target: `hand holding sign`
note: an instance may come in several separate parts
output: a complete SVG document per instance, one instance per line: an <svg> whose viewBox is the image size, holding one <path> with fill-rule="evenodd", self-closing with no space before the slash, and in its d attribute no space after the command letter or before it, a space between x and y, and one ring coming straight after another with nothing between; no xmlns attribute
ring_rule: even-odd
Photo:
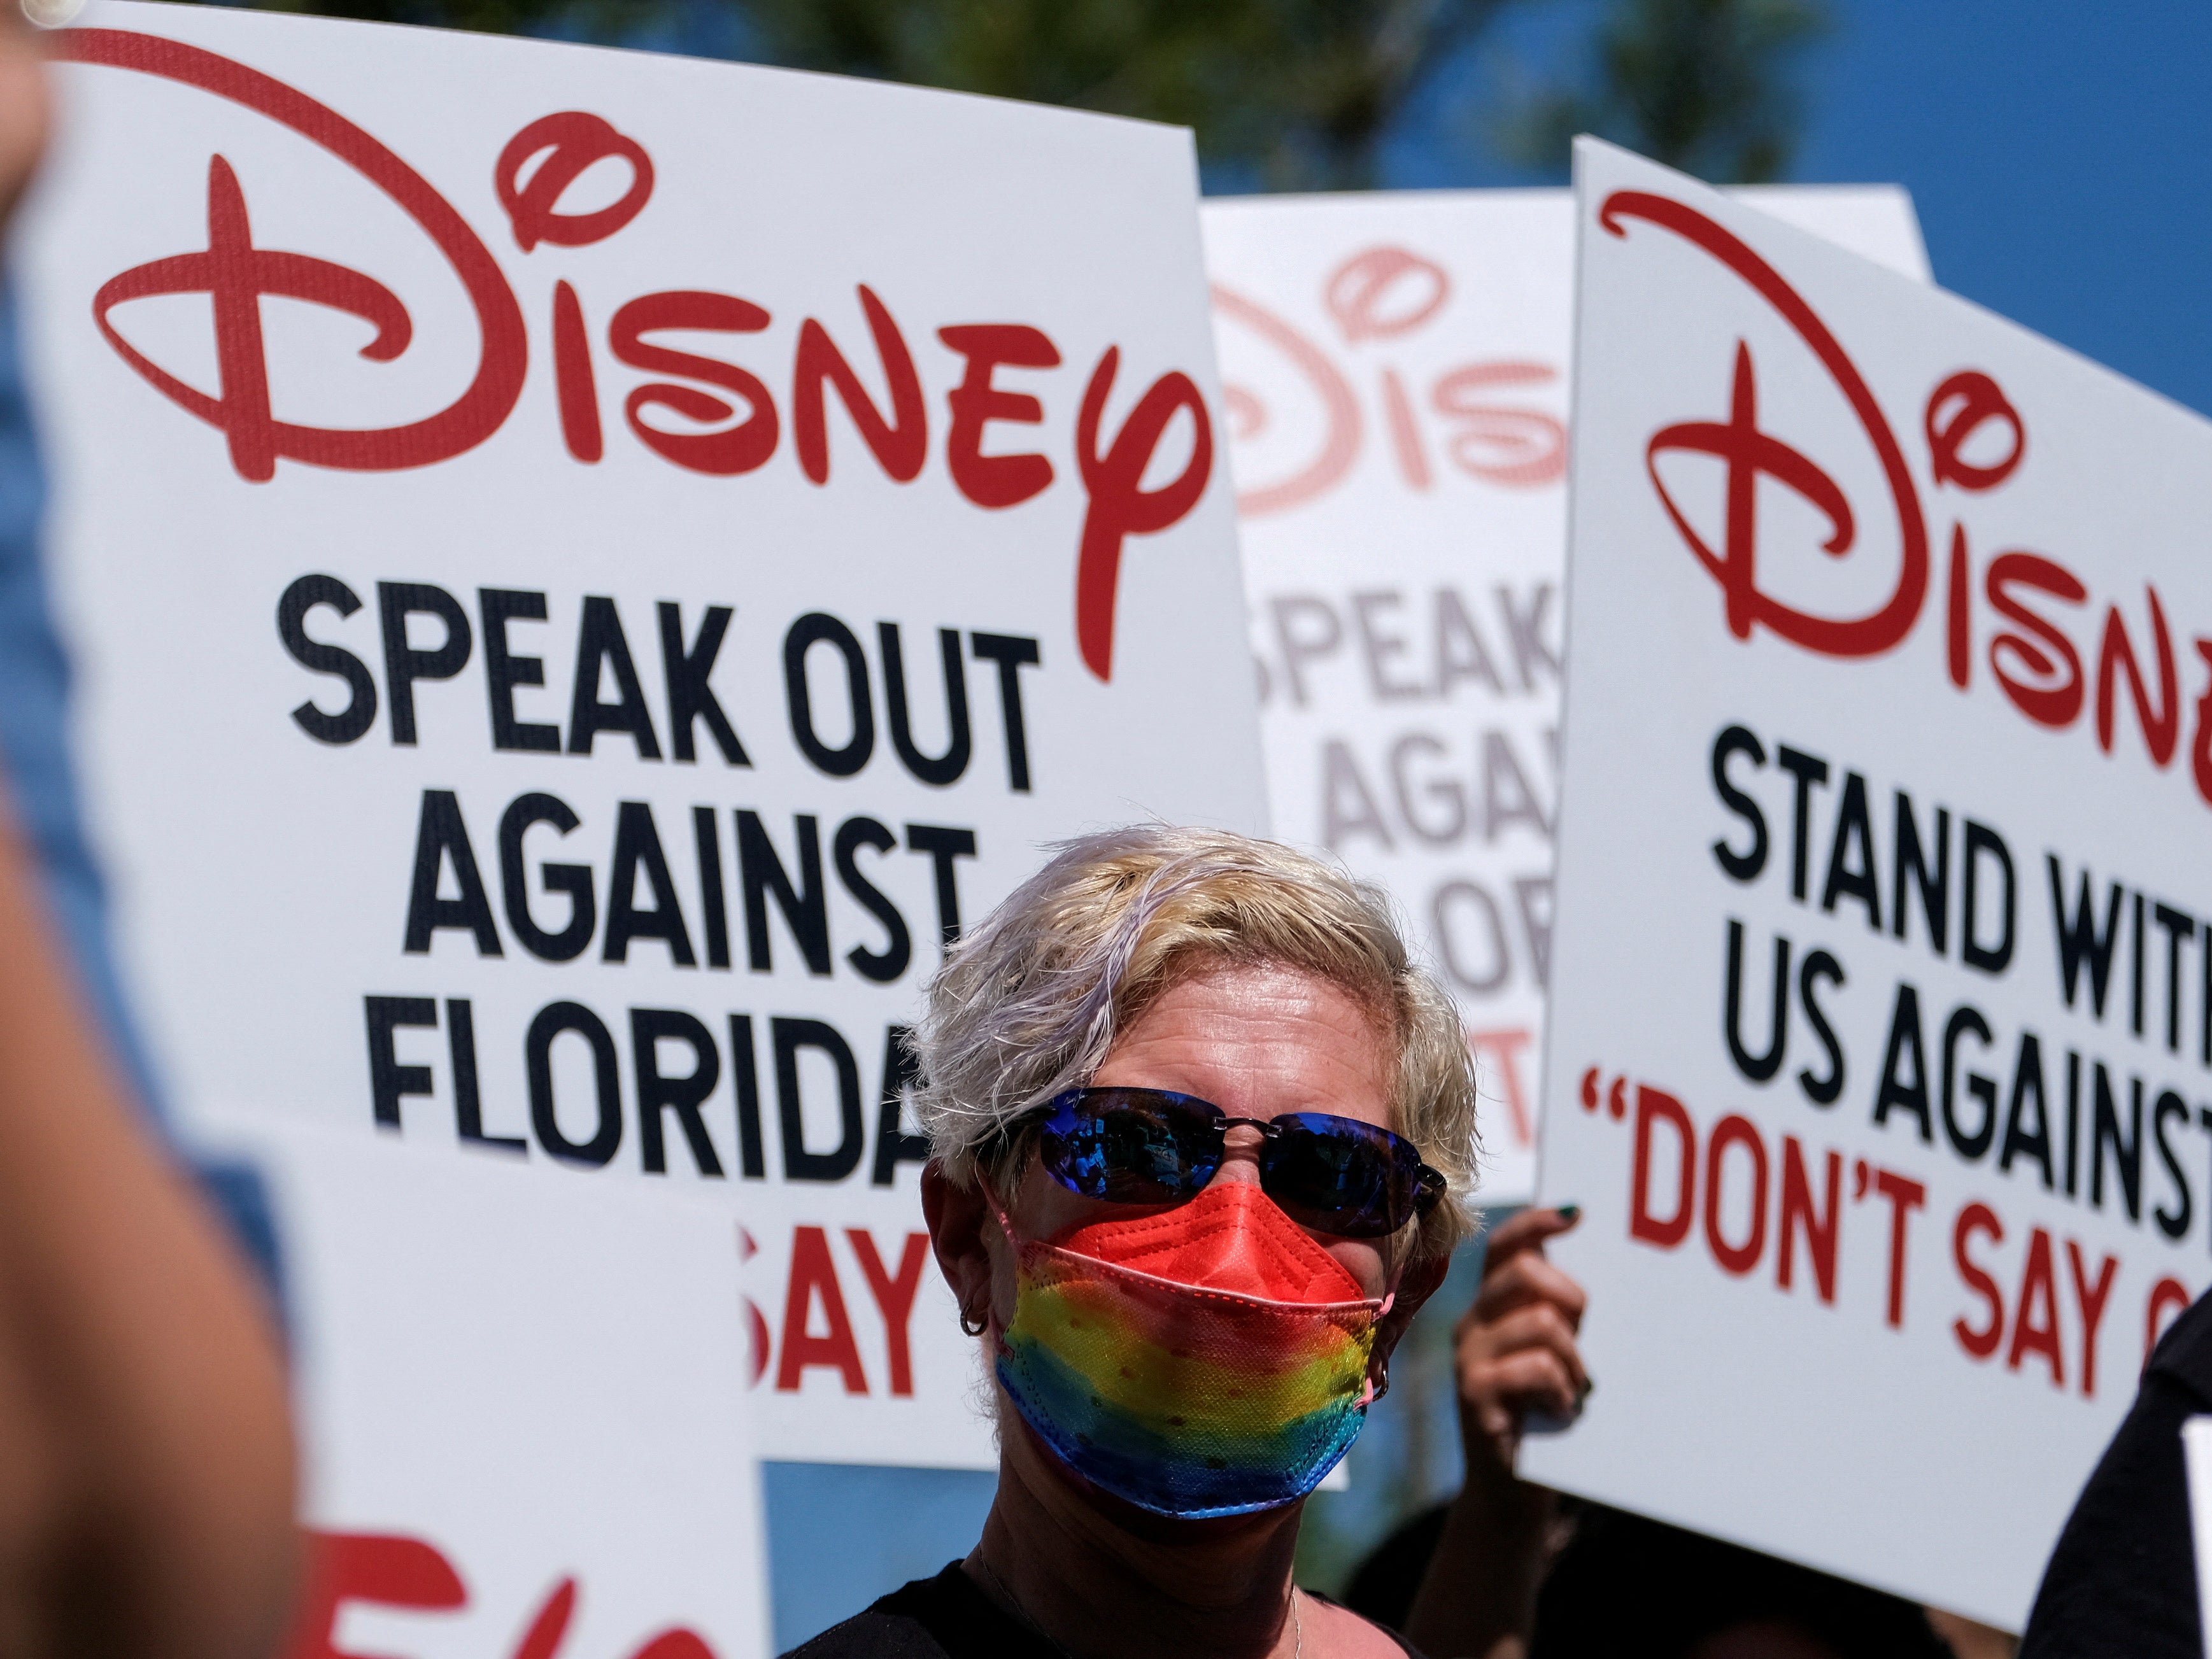
<svg viewBox="0 0 2212 1659"><path fill-rule="evenodd" d="M1577 1344L1585 1297L1580 1285L1545 1257L1545 1244L1577 1224L1579 1211L1571 1206L1522 1210L1488 1238L1478 1297L1455 1328L1455 1358L1467 1479L1448 1512L1405 1625L1410 1637L1425 1652L1488 1655L1528 1641L1534 1628L1536 1592L1553 1557L1558 1507L1554 1492L1516 1480L1513 1463L1522 1434L1540 1419L1571 1419L1589 1388Z"/></svg>
<svg viewBox="0 0 2212 1659"><path fill-rule="evenodd" d="M1591 1387L1576 1342L1588 1298L1579 1283L1545 1256L1545 1243L1574 1228L1581 1218L1577 1206L1523 1209L1498 1228L1489 1239L1478 1297L1455 1328L1455 1364L1470 1476L1478 1460L1493 1461L1497 1469L1510 1474L1522 1432L1544 1422L1559 1425L1573 1419Z"/></svg>

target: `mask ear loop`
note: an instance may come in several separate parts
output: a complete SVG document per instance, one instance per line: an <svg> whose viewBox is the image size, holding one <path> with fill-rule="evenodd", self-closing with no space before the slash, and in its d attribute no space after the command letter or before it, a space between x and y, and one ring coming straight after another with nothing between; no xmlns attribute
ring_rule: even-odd
<svg viewBox="0 0 2212 1659"><path fill-rule="evenodd" d="M1018 1250L1019 1241L1013 1229L1010 1212L999 1196L988 1176L978 1167L975 1174L978 1185L1009 1246ZM991 1328L992 1318L988 1310L981 1316L974 1316L963 1304L957 1315L959 1326L963 1334L971 1337L981 1337Z"/></svg>
<svg viewBox="0 0 2212 1659"><path fill-rule="evenodd" d="M988 1176L978 1166L975 1174L977 1183L994 1218L1010 1244L1017 1244L1018 1241L1013 1229L1010 1212L996 1191Z"/></svg>
<svg viewBox="0 0 2212 1659"><path fill-rule="evenodd" d="M1372 1375L1364 1376L1363 1392L1355 1406L1363 1411L1386 1395L1389 1389L1389 1372L1387 1360L1383 1368L1382 1386L1378 1389ZM1378 1325L1387 1317L1395 1300L1395 1291L1385 1293L1375 1318Z"/></svg>

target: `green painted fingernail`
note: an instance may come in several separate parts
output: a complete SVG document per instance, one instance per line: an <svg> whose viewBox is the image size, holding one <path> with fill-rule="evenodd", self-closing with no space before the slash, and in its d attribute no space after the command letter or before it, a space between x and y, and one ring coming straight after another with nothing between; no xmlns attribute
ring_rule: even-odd
<svg viewBox="0 0 2212 1659"><path fill-rule="evenodd" d="M1586 1376L1578 1397L1579 1401L1585 1401L1595 1391L1595 1380Z"/></svg>
<svg viewBox="0 0 2212 1659"><path fill-rule="evenodd" d="M1555 1206L1555 1212L1563 1221L1571 1222L1577 1219L1581 1212L1581 1206L1574 1202Z"/></svg>

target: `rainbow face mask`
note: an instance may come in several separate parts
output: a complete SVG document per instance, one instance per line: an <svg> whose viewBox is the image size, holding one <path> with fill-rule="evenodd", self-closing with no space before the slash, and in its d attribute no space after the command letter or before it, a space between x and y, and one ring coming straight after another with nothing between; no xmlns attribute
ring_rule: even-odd
<svg viewBox="0 0 2212 1659"><path fill-rule="evenodd" d="M1175 1208L1135 1218L1091 1223L1048 1243L1018 1238L1002 1207L999 1218L1017 1252L1018 1294L1013 1319L999 1337L996 1376L1025 1421L1074 1471L1103 1489L1155 1514L1188 1518L1239 1514L1285 1505L1308 1493L1339 1461L1361 1429L1372 1392L1365 1376L1378 1322L1391 1298L1367 1299L1351 1274L1250 1182L1222 1181Z"/></svg>

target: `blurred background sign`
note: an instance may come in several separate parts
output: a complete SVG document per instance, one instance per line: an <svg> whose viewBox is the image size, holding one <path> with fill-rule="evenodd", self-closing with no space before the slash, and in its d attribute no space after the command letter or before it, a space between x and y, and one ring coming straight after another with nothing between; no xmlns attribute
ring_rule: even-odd
<svg viewBox="0 0 2212 1659"><path fill-rule="evenodd" d="M1551 926L1562 658L1573 258L1573 199L1565 191L1504 191L1245 198L1206 204L1206 230L1276 835L1328 850L1393 891L1411 931L1459 999L1483 1079L1484 1202L1525 1204L1534 1191L1534 1118ZM1927 264L1909 198L1895 187L1753 188L1742 198L1923 280Z"/></svg>
<svg viewBox="0 0 2212 1659"><path fill-rule="evenodd" d="M245 1144L269 1179L283 1235L313 1564L292 1653L398 1653L432 1659L748 1659L768 1652L769 1611L735 1228L721 1206L600 1183L586 1190L491 1158L385 1144L331 1129L270 1121L254 1127Z"/></svg>

